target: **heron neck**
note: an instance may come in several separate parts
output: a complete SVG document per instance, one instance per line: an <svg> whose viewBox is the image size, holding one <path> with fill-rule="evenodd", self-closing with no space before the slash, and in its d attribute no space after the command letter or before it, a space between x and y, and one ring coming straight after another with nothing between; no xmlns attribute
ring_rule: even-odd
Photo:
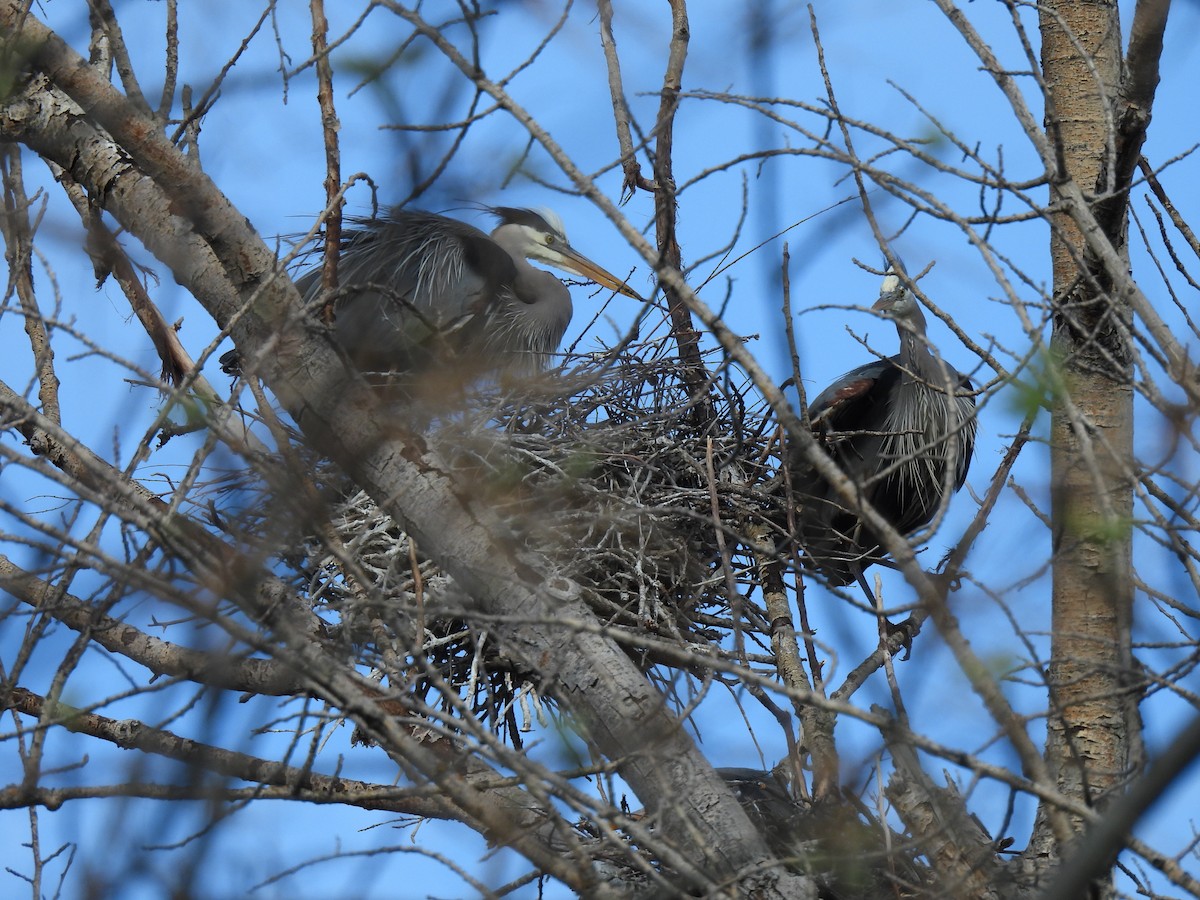
<svg viewBox="0 0 1200 900"><path fill-rule="evenodd" d="M544 343L544 352L555 351L572 318L573 308L569 290L554 274L532 265L523 258L516 263L517 274L514 284L513 298L520 306L519 316L528 333L538 335L538 343Z"/></svg>
<svg viewBox="0 0 1200 900"><path fill-rule="evenodd" d="M896 323L900 341L900 365L904 370L904 380L919 380L926 379L934 373L937 368L935 360L927 343L923 326L923 318L912 323L917 326L916 330Z"/></svg>

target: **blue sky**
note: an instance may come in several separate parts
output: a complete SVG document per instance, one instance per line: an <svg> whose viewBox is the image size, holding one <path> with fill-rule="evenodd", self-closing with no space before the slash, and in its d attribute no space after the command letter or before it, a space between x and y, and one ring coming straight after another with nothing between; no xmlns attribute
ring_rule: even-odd
<svg viewBox="0 0 1200 900"><path fill-rule="evenodd" d="M869 357L855 334L889 355L896 344L892 327L850 306L870 306L879 281L852 261L878 266L881 252L854 203L822 212L855 192L841 169L827 161L796 154L715 174L680 194L679 221L685 264L708 256L729 242L746 196L747 222L731 258L750 252L699 292L714 307L727 302L727 319L781 382L788 374L777 280L783 238L760 243L789 225L792 302L808 394ZM1012 178L1033 177L1040 167L996 87L932 3L815 2L827 63L843 113L909 137L935 138L931 124L896 89L908 92L949 129L993 159L1000 151ZM312 72L302 72L283 90L276 40L265 31L251 45L202 127L201 152L207 172L267 238L305 231L324 204L324 160ZM465 93L446 90L458 76L438 60L398 63L382 85L354 89L358 65L388 53L405 34L399 23L380 11L334 58L344 175L368 173L386 204L404 199L414 180L405 140L385 127L398 120L431 123L463 115ZM420 203L488 226L466 206L474 202L553 207L564 217L574 245L645 293L652 289L647 267L597 209L510 172L528 141L513 121L501 113L478 123L449 167L441 190ZM610 103L594 10L582 3L539 61L513 79L509 89L589 173L612 199L621 191ZM767 56L751 51L741 5L709 0L689 4L692 37L683 90L768 95L821 103L824 93L806 10L796 3L772 3L774 50ZM408 833L377 826L383 817L353 811L268 803L239 812L214 833L228 866L212 888L215 896L313 855L409 842ZM1029 339L978 255L955 226L918 216L894 245L913 273L937 263L920 285L974 339L1021 351ZM90 267L79 252L79 223L37 161L29 160L26 177L48 190L50 208L43 230L67 317L93 340L148 369L157 369L153 350L112 282L95 292ZM70 359L83 346L64 336L59 345L65 424L123 464L156 412L154 395L121 382L131 373L96 355ZM1048 577L1035 577L1049 555L1049 535L1011 493L1002 501L969 567L1044 645L1049 618ZM993 731L948 653L927 629L911 662L898 667L912 715L929 736L974 752ZM676 124L675 174L679 185L731 157L767 146L803 148L808 140L785 125L712 100L684 99ZM1176 4L1163 58L1163 78L1145 154L1158 165L1196 144L1194 87L1200 74L1197 4ZM344 895L395 896L399 884L418 896L463 894L444 869L403 853L317 868L259 892L259 896L327 896L338 884L355 886ZM202 91L249 31L257 5L224 1L181 5L181 80ZM644 126L653 121L669 19L667 3L618 9L617 28L627 95ZM531 53L559 12L556 3L497 4L500 13L483 24L483 65L490 74L505 72ZM764 760L748 743L730 702L717 700L697 719L706 750L717 765L771 765L785 752L777 732L759 722ZM158 96L165 4L131 0L115 5L151 97ZM998 663L1023 651L1002 611L981 592L967 588L954 599L979 653ZM1018 420L1008 391L1000 390L985 404L970 487L983 491ZM809 598L821 635L833 643L843 673L874 644L875 636L838 601L817 602ZM493 887L522 871L501 857L475 864L485 850L465 829L429 822L417 839L447 850ZM151 289L170 320L183 317L182 340L197 356L217 331L198 304L143 252L159 277ZM1045 224L1035 222L998 228L993 242L1040 286L1050 281ZM42 817L44 842L76 837L85 846L115 822L112 811L82 802ZM1198 783L1170 796L1140 830L1166 849L1187 828ZM1013 69L1024 65L1001 5L971 2L963 10ZM894 167L964 214L978 209L977 191L948 177L897 160ZM304 4L290 2L277 13L280 41L295 65L310 52ZM1049 474L1045 447L1029 447L1014 476L1045 509ZM83 2L56 2L39 11L81 50L87 37ZM29 367L18 320L0 318L0 340L22 352L0 361L0 376L23 386ZM179 472L199 446L200 437L177 439L143 465L142 475ZM1196 207L1197 162L1189 157L1167 172L1163 182L1185 212ZM926 555L931 563L962 531L976 508L964 490ZM636 303L618 297L581 346L621 333L640 311ZM205 815L140 804L136 814L165 833L184 833ZM1159 696L1146 728L1151 747L1169 738L1182 711ZM52 506L44 484L3 480L4 499L34 509ZM332 741L365 776L388 780L381 754L349 749L344 728ZM878 751L878 739L848 723L839 733L849 765ZM1133 264L1163 315L1182 330L1182 318L1170 309L1135 240ZM20 866L24 813L0 813L9 865ZM957 368L975 371L973 357L935 321L930 336ZM900 229L910 211L878 190L870 198L885 231ZM1139 544L1139 574L1153 582L1170 585L1170 560ZM984 783L978 787L984 822L997 826L1007 792ZM258 700L218 724L233 736L265 714ZM639 228L652 221L653 200L639 193L621 210ZM1165 436L1141 406L1140 450L1152 454ZM571 341L591 318L589 291L578 289ZM566 182L536 150L530 165L554 185ZM333 34L346 27L353 4L330 4ZM421 138L422 177L445 135ZM1142 639L1171 640L1160 619L1146 617ZM89 659L82 670L101 680L119 677L101 660ZM1033 712L1041 697L1013 686L1012 702ZM350 211L367 212L371 195L362 185L351 192ZM889 703L882 681L865 690L860 702ZM863 157L883 145L861 132L854 137ZM123 756L97 749L90 765L120 764ZM903 596L903 581L884 573L886 596ZM1176 462L1185 479L1200 477L1194 457ZM945 141L932 147L950 165L961 159ZM780 110L810 130L821 126L798 110ZM1019 845L1030 811L1022 806L1014 829ZM19 639L8 622L0 627L3 647ZM690 276L699 285L715 266L708 261ZM5 783L17 777L5 753L0 768ZM62 639L45 650L47 667L63 649ZM215 385L226 383L211 360L205 372ZM1004 748L991 748L992 760L1012 764ZM125 423L117 443L113 422Z"/></svg>

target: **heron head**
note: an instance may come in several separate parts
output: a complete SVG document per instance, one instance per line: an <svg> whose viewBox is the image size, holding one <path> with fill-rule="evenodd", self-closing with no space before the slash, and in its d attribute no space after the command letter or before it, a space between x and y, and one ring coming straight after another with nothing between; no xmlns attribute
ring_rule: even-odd
<svg viewBox="0 0 1200 900"><path fill-rule="evenodd" d="M641 300L640 296L621 280L572 247L567 237L561 217L547 208L532 209L505 207L494 207L490 209L500 220L500 224L492 234L493 238L512 253L518 253L528 259L574 273L627 296Z"/></svg>
<svg viewBox="0 0 1200 900"><path fill-rule="evenodd" d="M898 273L904 273L903 265L896 256L897 266L889 265L882 283L879 297L872 309L900 323L907 323L913 327L923 329L925 323L923 315L915 295L905 284Z"/></svg>

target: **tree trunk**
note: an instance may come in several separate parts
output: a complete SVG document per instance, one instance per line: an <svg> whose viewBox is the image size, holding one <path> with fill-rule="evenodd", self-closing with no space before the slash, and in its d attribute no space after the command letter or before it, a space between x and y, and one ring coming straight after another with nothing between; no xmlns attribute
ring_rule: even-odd
<svg viewBox="0 0 1200 900"><path fill-rule="evenodd" d="M1053 570L1052 655L1049 673L1051 708L1048 723L1047 758L1061 793L1089 805L1102 805L1129 775L1133 708L1128 699L1132 594L1131 557L1133 396L1128 340L1129 312L1085 244L1084 235L1066 208L1055 213L1051 242L1055 304L1052 371L1051 476L1054 555ZM1118 10L1115 1L1052 0L1041 7L1042 63L1047 92L1046 128L1060 161L1051 201L1063 201L1062 183L1073 180L1089 198L1127 186L1117 172L1122 149L1114 121L1122 70ZM1108 238L1123 257L1126 253L1127 194L1107 203L1105 222ZM1064 852L1051 835L1044 807L1033 848L1049 861Z"/></svg>

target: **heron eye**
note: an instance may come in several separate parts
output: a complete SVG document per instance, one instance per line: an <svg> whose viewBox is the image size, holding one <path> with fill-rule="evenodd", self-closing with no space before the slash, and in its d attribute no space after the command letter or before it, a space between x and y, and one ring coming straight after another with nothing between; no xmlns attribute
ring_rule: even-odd
<svg viewBox="0 0 1200 900"><path fill-rule="evenodd" d="M555 245L557 238L552 234L545 234L545 243L548 245Z"/></svg>

